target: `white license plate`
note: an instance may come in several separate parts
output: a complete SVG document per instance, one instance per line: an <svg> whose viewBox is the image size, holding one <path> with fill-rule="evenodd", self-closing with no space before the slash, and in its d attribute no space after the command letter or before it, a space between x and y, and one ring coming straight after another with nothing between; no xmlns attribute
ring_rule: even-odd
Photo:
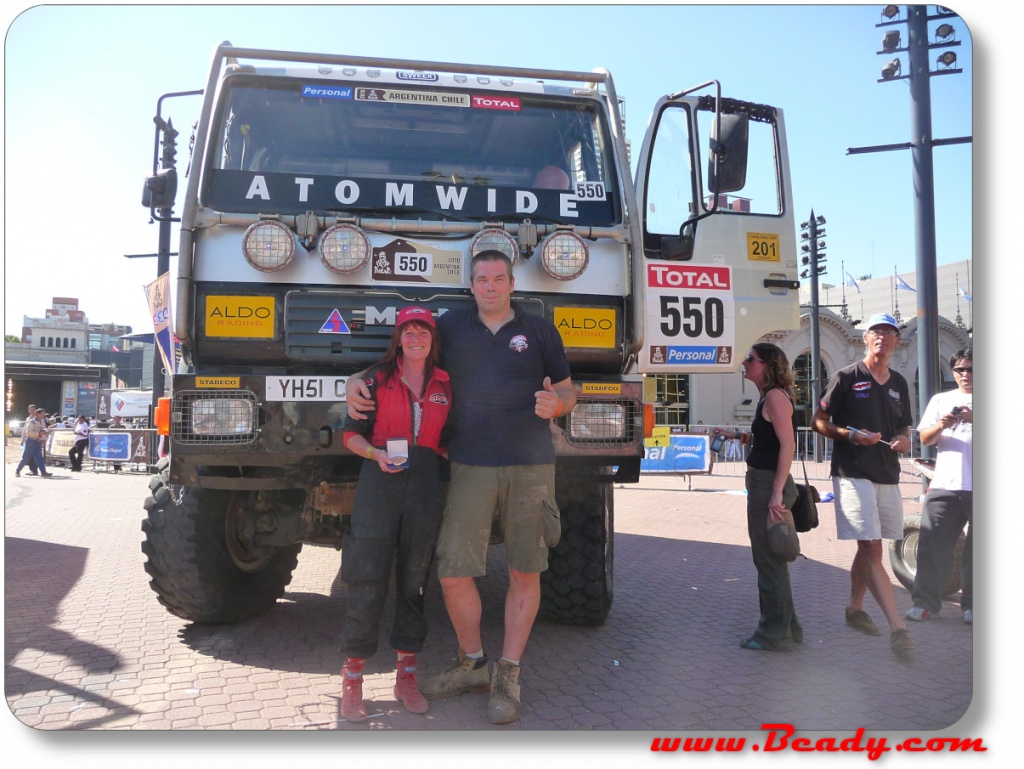
<svg viewBox="0 0 1024 769"><path fill-rule="evenodd" d="M273 376L266 376L265 393L266 400L270 402L321 401L346 401L345 387L348 377L340 376L305 377Z"/></svg>

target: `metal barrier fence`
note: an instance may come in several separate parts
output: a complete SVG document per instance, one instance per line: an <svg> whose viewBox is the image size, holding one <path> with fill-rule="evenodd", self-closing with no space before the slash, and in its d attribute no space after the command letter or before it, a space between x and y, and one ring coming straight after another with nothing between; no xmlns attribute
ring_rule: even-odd
<svg viewBox="0 0 1024 769"><path fill-rule="evenodd" d="M159 437L155 429L140 429L132 428L120 430L95 429L90 432L88 447L84 455L83 463L89 463L91 470L122 469L149 472L156 464L159 458ZM48 465L70 467L69 451L75 444L74 432L70 429L54 429L47 435L44 445L44 459Z"/></svg>
<svg viewBox="0 0 1024 769"><path fill-rule="evenodd" d="M794 478L803 477L803 469L800 465L800 460L804 460L809 480L829 480L832 449L832 441L828 440L806 427L797 428L796 440L797 444L792 473ZM742 446L738 441L727 441L714 459L710 474L732 477L743 477L746 472L746 456L750 446ZM921 457L921 446L917 430L911 430L911 455L901 455L902 480L911 480L920 477L920 472L913 467L912 459ZM710 434L716 429L728 430L745 429L749 432L749 426L740 426L724 425L703 425L691 428L695 433L698 429Z"/></svg>

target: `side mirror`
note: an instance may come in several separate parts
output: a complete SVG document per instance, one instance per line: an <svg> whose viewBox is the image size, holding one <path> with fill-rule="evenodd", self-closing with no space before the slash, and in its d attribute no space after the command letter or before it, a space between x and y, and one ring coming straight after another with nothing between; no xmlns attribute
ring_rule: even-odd
<svg viewBox="0 0 1024 769"><path fill-rule="evenodd" d="M718 120L712 120L708 160L708 190L715 195L742 190L745 185L749 139L748 115L738 114L721 114L719 127Z"/></svg>

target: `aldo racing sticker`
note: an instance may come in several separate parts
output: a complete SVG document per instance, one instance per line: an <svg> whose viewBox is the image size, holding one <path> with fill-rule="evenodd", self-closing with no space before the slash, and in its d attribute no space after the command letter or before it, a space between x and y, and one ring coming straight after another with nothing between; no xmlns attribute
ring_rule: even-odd
<svg viewBox="0 0 1024 769"><path fill-rule="evenodd" d="M273 338L275 334L275 298L271 296L212 296L206 296L205 323L206 336L213 338Z"/></svg>

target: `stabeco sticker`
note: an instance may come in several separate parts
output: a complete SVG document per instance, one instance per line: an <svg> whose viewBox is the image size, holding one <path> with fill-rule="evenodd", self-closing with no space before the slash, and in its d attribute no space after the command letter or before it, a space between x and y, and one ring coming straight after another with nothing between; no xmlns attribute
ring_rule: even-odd
<svg viewBox="0 0 1024 769"><path fill-rule="evenodd" d="M523 352L527 350L528 346L528 341L524 335L516 335L509 343L509 348L517 352Z"/></svg>

